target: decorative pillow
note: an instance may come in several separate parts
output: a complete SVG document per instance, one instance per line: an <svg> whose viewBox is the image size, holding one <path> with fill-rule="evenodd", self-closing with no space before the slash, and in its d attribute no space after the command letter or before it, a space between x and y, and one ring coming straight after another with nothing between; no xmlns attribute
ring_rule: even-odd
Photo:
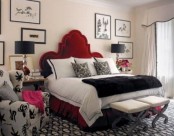
<svg viewBox="0 0 174 136"><path fill-rule="evenodd" d="M112 58L94 58L99 62L106 62L107 61L110 68L111 73L114 74L116 73L120 73L118 69L117 68L116 64Z"/></svg>
<svg viewBox="0 0 174 136"><path fill-rule="evenodd" d="M74 77L76 76L72 67L72 64L70 64L75 62L73 58L71 57L72 58L62 59L51 59L47 60L47 61L51 68L54 75L55 75L55 79L57 79L63 77Z"/></svg>
<svg viewBox="0 0 174 136"><path fill-rule="evenodd" d="M89 71L88 64L86 63L78 63L80 64L76 63L72 63L72 66L77 77L82 78L91 76L90 69Z"/></svg>
<svg viewBox="0 0 174 136"><path fill-rule="evenodd" d="M8 83L12 90L13 88L13 86L10 80L9 72L1 68L0 69L0 87L4 85L4 81L6 81Z"/></svg>
<svg viewBox="0 0 174 136"><path fill-rule="evenodd" d="M96 69L98 75L106 75L111 74L110 68L109 67L108 62L94 62L94 65Z"/></svg>
<svg viewBox="0 0 174 136"><path fill-rule="evenodd" d="M24 72L21 70L13 70L9 71L9 73L11 82L13 85L13 89L15 92L16 93L21 92L23 86L24 76Z"/></svg>
<svg viewBox="0 0 174 136"><path fill-rule="evenodd" d="M0 99L5 100L18 101L19 99L17 95L12 89L6 81L5 81L3 86L0 87Z"/></svg>
<svg viewBox="0 0 174 136"><path fill-rule="evenodd" d="M76 63L87 63L90 71L91 75L97 75L97 74L96 70L94 66L94 62L96 62L94 58L74 58Z"/></svg>

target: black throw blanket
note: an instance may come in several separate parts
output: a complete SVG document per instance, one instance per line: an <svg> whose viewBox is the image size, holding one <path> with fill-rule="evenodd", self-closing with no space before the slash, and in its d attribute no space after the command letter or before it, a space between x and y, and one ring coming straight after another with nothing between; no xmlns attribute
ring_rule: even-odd
<svg viewBox="0 0 174 136"><path fill-rule="evenodd" d="M105 78L95 79L89 78L91 79L83 79L82 81L85 83L92 85L96 88L98 95L99 98L104 97L111 96L111 95L127 93L131 92L144 90L147 89L161 87L162 85L161 83L156 77L143 75L138 75L136 76L117 76Z"/></svg>

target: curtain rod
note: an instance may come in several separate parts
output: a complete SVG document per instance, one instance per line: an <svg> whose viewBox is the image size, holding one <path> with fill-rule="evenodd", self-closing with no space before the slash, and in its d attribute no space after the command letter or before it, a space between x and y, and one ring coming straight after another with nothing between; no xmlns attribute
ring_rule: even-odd
<svg viewBox="0 0 174 136"><path fill-rule="evenodd" d="M174 17L170 19L165 21L157 21L150 24L151 25L146 25L142 24L143 27L149 27L156 23L162 23L170 21L173 19L174 19Z"/></svg>

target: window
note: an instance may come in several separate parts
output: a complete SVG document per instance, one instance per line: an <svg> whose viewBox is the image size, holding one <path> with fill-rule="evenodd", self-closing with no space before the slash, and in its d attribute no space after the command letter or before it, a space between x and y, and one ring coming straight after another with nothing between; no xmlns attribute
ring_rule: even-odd
<svg viewBox="0 0 174 136"><path fill-rule="evenodd" d="M157 39L157 77L160 79L164 86L166 93L166 95L170 96L174 96L174 19L167 22L157 23L156 27L157 29L156 33Z"/></svg>

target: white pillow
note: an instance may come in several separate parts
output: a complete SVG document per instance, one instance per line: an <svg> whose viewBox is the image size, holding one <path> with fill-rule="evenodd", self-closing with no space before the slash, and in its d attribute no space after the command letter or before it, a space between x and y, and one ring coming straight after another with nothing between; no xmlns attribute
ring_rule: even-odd
<svg viewBox="0 0 174 136"><path fill-rule="evenodd" d="M0 68L0 87L4 85L4 81L6 81L11 88L13 89L13 86L10 80L9 72L5 70L2 68Z"/></svg>
<svg viewBox="0 0 174 136"><path fill-rule="evenodd" d="M94 58L74 58L76 63L87 63L90 71L91 75L97 75L97 74L96 70L94 66L94 62L96 62Z"/></svg>
<svg viewBox="0 0 174 136"><path fill-rule="evenodd" d="M120 73L117 67L116 68L116 64L112 58L94 58L99 62L106 62L107 61L110 68L111 73L114 74L116 73Z"/></svg>
<svg viewBox="0 0 174 136"><path fill-rule="evenodd" d="M74 59L73 58L72 56L71 58L63 59L51 59L47 60L47 61L50 66L55 77L55 79L57 79L63 77L74 77L76 76L74 71L72 67L72 64L70 63L75 63Z"/></svg>
<svg viewBox="0 0 174 136"><path fill-rule="evenodd" d="M11 85L7 85L9 84L5 81L3 86L0 87L0 98L3 100L9 100L14 101L18 101L19 99L17 95L10 86Z"/></svg>

